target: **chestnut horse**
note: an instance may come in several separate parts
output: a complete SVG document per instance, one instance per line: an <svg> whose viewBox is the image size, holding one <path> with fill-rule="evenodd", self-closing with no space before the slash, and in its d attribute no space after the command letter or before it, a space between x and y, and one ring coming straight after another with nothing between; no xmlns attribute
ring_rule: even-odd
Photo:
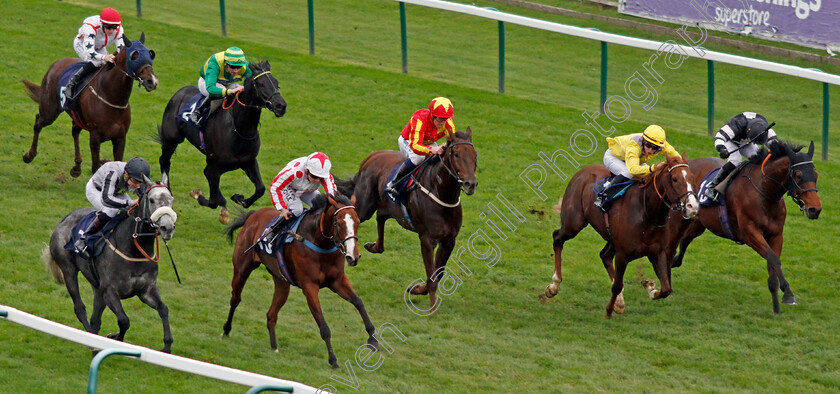
<svg viewBox="0 0 840 394"><path fill-rule="evenodd" d="M70 171L71 176L78 177L81 173L81 157L79 145L79 134L83 128L90 131L91 170L94 174L104 161L100 157L100 143L111 140L113 151L113 160L123 161L126 138L131 119L129 98L132 91L132 85L135 80L149 92L157 88L158 80L152 68L152 64L155 54L144 46L145 34L141 33L139 41L131 41L123 35L125 47L117 53L113 64L107 63L98 69L87 82L80 82L74 112L66 111L73 119L72 129L75 151L75 164ZM77 58L62 58L52 64L43 78L40 86L25 79L21 79L27 89L27 95L39 104L39 112L36 116L33 140L29 151L23 155L23 162L30 163L37 154L38 139L41 129L52 124L62 112L58 92L58 81L61 73L69 66L81 60Z"/></svg>
<svg viewBox="0 0 840 394"><path fill-rule="evenodd" d="M312 208L300 224L294 241L283 249L283 257L292 279L302 290L328 350L330 364L334 369L339 367L330 341L331 333L322 313L318 294L320 289L326 287L354 305L362 317L369 338L368 344L378 349L380 345L374 335L375 328L369 318L362 301L355 293L345 272L345 263L355 267L360 256L357 244L359 218L351 201L344 197L327 195L326 200L321 196L314 200ZM290 291L290 283L283 277L276 257L262 253L251 247L262 237L264 229L280 212L272 208L265 208L239 216L225 229L229 240L233 241L233 233L239 228L232 259L234 271L232 282L232 293L228 318L223 328L225 337L229 335L235 310L241 300L241 292L250 274L262 264L271 274L274 281L274 294L267 316L267 322L271 348L277 352L277 346L275 330L279 310L284 306Z"/></svg>
<svg viewBox="0 0 840 394"><path fill-rule="evenodd" d="M774 313L780 313L778 294L779 287L784 292L782 302L789 305L796 305L795 297L782 271L780 258L783 245L783 232L786 216L786 208L783 198L787 192L809 219L818 219L822 208L816 185L817 172L813 163L814 144L812 140L807 154L799 151L804 147L778 141L769 144L768 148L755 155L745 167L734 176L726 191L725 200L730 229L726 229L722 226L718 206L702 206L697 220L689 226L680 242L680 253L674 258L672 266L677 268L681 265L687 246L707 229L718 236L747 244L766 260L768 273L768 287L772 296ZM706 174L723 164L722 160L715 158L697 158L688 164L696 175L695 185L698 189Z"/></svg>
<svg viewBox="0 0 840 394"><path fill-rule="evenodd" d="M593 185L600 179L611 175L604 165L590 165L580 170L572 177L560 202L561 228L552 232L555 258L555 271L551 283L540 297L542 301L557 294L562 281L561 258L564 243L573 238L590 223L607 243L599 254L612 282L612 295L606 306L606 318L611 317L613 311L620 314L624 312L624 303L622 294L624 273L629 262L641 257L648 257L661 284L661 290L655 291L653 282L643 281L651 299L660 299L668 297L672 291L670 262L676 252L676 248L683 231L699 208L694 185L695 178L684 157L672 156L666 159L665 165L643 179L641 184L630 186L623 196L613 202L607 215L593 205L594 198Z"/></svg>
<svg viewBox="0 0 840 394"><path fill-rule="evenodd" d="M227 202L220 189L220 177L224 173L241 168L254 186L254 193L246 199L242 194L233 194L230 199L245 208L249 207L265 193L265 187L261 178L257 157L260 149L259 127L262 108L270 109L277 118L282 116L286 113L287 104L278 90L279 81L271 74L271 64L267 61L249 64L253 75L243 82L244 89L234 97L225 99L221 109L210 114L203 136L206 147L202 147L201 137L193 127L178 119L178 114L185 103L199 92L197 86L191 85L183 87L174 94L165 108L157 139L161 144L161 155L159 159L163 182L168 185L171 159L179 144L187 139L207 157L204 173L209 185L210 195L209 199L203 196L199 189L194 189L189 193L200 205L214 209L221 205L219 219L222 224L229 224L229 214L226 206Z"/></svg>
<svg viewBox="0 0 840 394"><path fill-rule="evenodd" d="M415 231L419 235L422 255L427 278L426 284L406 289L413 294L429 294L432 313L436 307L436 291L439 277L432 274L444 268L451 254L462 223L462 208L460 204L460 192L462 188L467 195L472 195L477 187L476 172L477 155L471 139L471 130L468 126L466 131L447 135L447 142L441 155L437 157L431 157L427 167L415 181L419 188L408 192L404 203L410 222L403 213L401 207L392 202L384 193L384 188L391 170L404 160L398 151L378 151L371 154L362 163L359 171L350 181L335 180L340 191L356 198L360 220L364 222L377 213L378 240L374 243L367 243L363 246L371 253L382 253L384 249L384 225L388 219L393 218L404 228Z"/></svg>

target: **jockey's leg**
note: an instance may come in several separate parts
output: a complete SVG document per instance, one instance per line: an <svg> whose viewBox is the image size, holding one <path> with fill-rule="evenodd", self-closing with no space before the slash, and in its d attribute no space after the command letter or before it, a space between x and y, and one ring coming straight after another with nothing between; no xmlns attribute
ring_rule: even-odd
<svg viewBox="0 0 840 394"><path fill-rule="evenodd" d="M417 166L410 159L406 159L403 163L400 164L400 167L394 177L386 186L385 191L390 195L395 198L398 194L397 190L395 189L396 185L400 182L400 180L409 174L411 170Z"/></svg>
<svg viewBox="0 0 840 394"><path fill-rule="evenodd" d="M74 243L74 247L81 252L85 252L86 246L85 240L88 235L97 233L97 232L101 231L104 226L111 218L106 213L102 211L98 211L95 218L89 225L85 231L81 234L79 239Z"/></svg>
<svg viewBox="0 0 840 394"><path fill-rule="evenodd" d="M604 205L605 202L610 201L615 198L615 194L619 192L622 188L612 188L611 186L626 182L630 179L621 174L616 174L613 179L604 185L604 190L597 194L593 204L602 210L605 210Z"/></svg>
<svg viewBox="0 0 840 394"><path fill-rule="evenodd" d="M731 162L727 162L720 170L713 181L707 186L706 192L705 196L713 201L717 202L719 196L715 188L718 185L736 168L735 164Z"/></svg>
<svg viewBox="0 0 840 394"><path fill-rule="evenodd" d="M97 67L94 63L90 62L86 62L71 78L68 82L65 89L65 95L71 98L75 98L78 94L74 94L73 90L77 84L93 71L97 69Z"/></svg>
<svg viewBox="0 0 840 394"><path fill-rule="evenodd" d="M202 113L204 109L208 107L211 101L211 96L203 96L200 102L193 111L190 115L190 120L197 124Z"/></svg>

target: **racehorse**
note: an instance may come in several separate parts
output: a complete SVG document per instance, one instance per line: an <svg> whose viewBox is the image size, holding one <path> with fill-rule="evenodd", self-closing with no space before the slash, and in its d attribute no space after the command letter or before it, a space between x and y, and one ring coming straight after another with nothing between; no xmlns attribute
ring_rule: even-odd
<svg viewBox="0 0 840 394"><path fill-rule="evenodd" d="M342 193L355 196L357 200L357 211L362 222L369 219L376 213L378 236L376 243L367 243L363 246L371 253L382 253L384 249L384 225L388 219L393 218L404 228L415 231L419 235L422 255L427 277L426 284L414 286L407 290L416 295L430 294L431 313L436 309L436 291L440 275L433 275L444 268L451 254L462 223L462 208L460 204L460 193L462 188L467 195L473 195L477 185L476 175L477 155L471 139L471 130L468 126L467 131L446 135L447 142L441 155L428 158L427 167L415 181L419 189L408 192L404 204L408 214L403 214L402 209L386 197L384 190L390 171L405 159L397 151L377 151L368 156L361 164L359 172L347 181L337 179L336 183Z"/></svg>
<svg viewBox="0 0 840 394"><path fill-rule="evenodd" d="M149 92L157 88L158 80L152 68L152 64L155 54L144 46L145 34L141 33L139 41L131 41L123 35L125 47L117 53L113 63L107 63L94 73L87 83L81 81L77 87L82 90L77 94L75 107L66 111L73 120L72 129L75 151L75 164L70 171L71 176L78 177L81 173L81 157L79 145L79 134L83 128L90 131L91 170L94 174L104 161L100 158L100 143L111 140L114 160L123 161L126 138L131 119L129 98L132 91L132 84L135 80ZM64 102L64 97L58 97L58 81L61 74L67 67L79 61L79 58L62 58L52 64L43 78L40 86L22 78L30 98L39 104L39 112L36 116L33 140L29 151L23 155L23 161L29 164L37 154L38 139L41 129L52 124L62 112L60 101Z"/></svg>
<svg viewBox="0 0 840 394"><path fill-rule="evenodd" d="M677 268L681 265L688 245L706 229L721 237L747 244L766 260L768 272L768 287L772 296L774 314L780 313L778 294L779 287L784 292L782 302L789 305L796 305L795 297L782 271L780 258L783 245L783 232L786 216L786 208L783 198L787 192L809 219L818 219L822 208L816 185L817 172L813 163L814 144L812 140L807 154L799 151L804 147L778 141L770 143L768 147L753 157L745 167L733 177L725 196L726 210L730 229L724 228L718 206L702 206L697 220L689 226L680 242L680 253L674 258L672 266ZM723 161L716 158L698 158L688 163L696 175L695 185L698 189L706 174L722 165Z"/></svg>
<svg viewBox="0 0 840 394"><path fill-rule="evenodd" d="M260 147L259 122L262 108L267 108L278 118L285 114L287 105L279 91L279 81L272 75L268 61L249 64L253 75L244 81L244 89L234 97L225 99L221 110L212 113L206 123L206 129L203 134L203 141L194 127L178 119L179 113L186 102L199 92L195 85L185 86L176 92L166 106L158 136L163 149L159 160L163 183L169 185L170 160L178 145L186 138L207 157L204 171L210 190L210 199L205 198L199 189L191 190L190 195L198 201L200 205L214 209L221 205L219 220L224 225L230 221L225 199L220 189L220 178L223 173L242 168L255 187L254 194L246 199L240 194L231 195L231 199L245 208L249 207L266 192L261 178L257 157Z"/></svg>
<svg viewBox="0 0 840 394"><path fill-rule="evenodd" d="M96 209L89 207L76 209L63 218L52 234L49 245L42 254L42 258L58 283L64 283L73 301L75 314L87 331L98 335L101 325L101 317L106 305L116 316L120 332L109 334L109 338L122 341L130 324L120 300L136 296L158 312L163 324L164 344L162 351L169 353L173 340L169 326L168 309L161 299L156 282L158 273L159 245L154 249L158 236L168 241L174 233L177 216L172 209L173 197L168 188L145 177L144 185L145 191L136 206L128 211L128 217L117 225L107 240L107 245L99 256L94 258L93 271L89 261L64 247L71 238L74 224ZM88 324L86 309L79 292L78 275L79 271L93 286L93 310Z"/></svg>
<svg viewBox="0 0 840 394"><path fill-rule="evenodd" d="M374 335L375 328L369 318L362 301L355 293L345 272L345 263L355 267L360 256L357 243L359 219L352 202L345 197L328 195L326 199L318 196L313 202L312 209L303 217L293 242L283 249L282 256L290 278L302 290L328 350L330 364L334 369L339 367L330 341L331 333L322 313L318 293L321 288L327 287L352 304L360 313L369 337L368 344L378 349L380 345ZM276 257L259 252L252 247L263 237L263 231L272 219L280 215L274 208L264 208L239 216L225 229L229 240L233 241L233 233L239 228L232 259L234 271L232 282L232 293L228 318L223 328L225 337L229 336L235 310L241 300L241 292L250 274L262 264L271 274L274 281L274 295L266 317L271 349L278 351L275 330L279 310L284 306L290 291L290 283L283 275Z"/></svg>
<svg viewBox="0 0 840 394"><path fill-rule="evenodd" d="M607 215L592 204L596 196L592 186L600 179L611 175L604 165L590 165L578 171L571 179L558 207L561 215L561 228L553 232L555 270L551 284L547 286L541 300L555 296L562 281L561 258L564 243L573 238L589 223L607 242L599 255L612 281L612 296L606 306L606 317L611 318L613 311L622 314L625 306L622 293L624 273L629 262L641 257L648 257L661 284L661 289L657 291L651 281L642 282L652 299L662 299L668 297L672 291L670 262L674 255L683 230L697 213L699 206L694 185L694 175L687 165L685 156L668 156L665 164L642 180L642 184L630 186L622 197L614 201Z"/></svg>

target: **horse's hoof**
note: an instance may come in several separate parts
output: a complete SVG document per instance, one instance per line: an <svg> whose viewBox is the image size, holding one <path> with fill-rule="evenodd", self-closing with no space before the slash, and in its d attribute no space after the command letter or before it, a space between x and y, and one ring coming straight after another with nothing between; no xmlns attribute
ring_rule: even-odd
<svg viewBox="0 0 840 394"><path fill-rule="evenodd" d="M226 225L230 222L230 219L228 211L224 206L220 211L219 220L221 224Z"/></svg>
<svg viewBox="0 0 840 394"><path fill-rule="evenodd" d="M367 242L369 243L365 243L364 247L368 252L372 253L376 253L378 254L383 252L384 248L377 249L376 247L376 243L372 242Z"/></svg>
<svg viewBox="0 0 840 394"><path fill-rule="evenodd" d="M75 168L71 168L70 173L71 176L75 178L79 177L81 174L81 168L79 168L73 167Z"/></svg>
<svg viewBox="0 0 840 394"><path fill-rule="evenodd" d="M25 163L31 163L33 160L35 156L36 155L30 155L29 153L25 153L22 158Z"/></svg>
<svg viewBox="0 0 840 394"><path fill-rule="evenodd" d="M249 207L245 205L245 199L243 195L241 194L235 194L230 197L232 201L233 201L238 204L244 208L248 208Z"/></svg>
<svg viewBox="0 0 840 394"><path fill-rule="evenodd" d="M428 294L428 290L426 285L424 284L422 285L416 285L408 289L409 293L413 295L426 295Z"/></svg>
<svg viewBox="0 0 840 394"><path fill-rule="evenodd" d="M111 339L118 340L119 334L120 333L111 333L106 336Z"/></svg>
<svg viewBox="0 0 840 394"><path fill-rule="evenodd" d="M202 193L200 189L194 189L189 192L189 194L190 196L195 199L198 200Z"/></svg>
<svg viewBox="0 0 840 394"><path fill-rule="evenodd" d="M788 305L798 305L794 296L789 296L791 297L784 296L782 300L782 303Z"/></svg>
<svg viewBox="0 0 840 394"><path fill-rule="evenodd" d="M549 297L545 294L539 294L538 297L539 302L542 304L544 304L548 302Z"/></svg>

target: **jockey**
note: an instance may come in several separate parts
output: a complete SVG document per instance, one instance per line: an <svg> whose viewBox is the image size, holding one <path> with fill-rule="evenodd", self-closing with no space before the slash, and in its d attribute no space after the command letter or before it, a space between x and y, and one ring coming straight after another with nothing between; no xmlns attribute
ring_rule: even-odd
<svg viewBox="0 0 840 394"><path fill-rule="evenodd" d="M243 50L237 47L231 47L224 51L213 54L202 66L197 86L203 97L201 102L190 115L190 120L197 123L203 109L207 107L211 100L224 97L230 95L234 95L244 89L239 83L251 76L252 72L246 59Z"/></svg>
<svg viewBox="0 0 840 394"><path fill-rule="evenodd" d="M146 178L150 177L150 166L144 158L135 157L126 162L114 161L103 164L90 179L86 185L86 196L90 202L97 210L95 220L82 232L80 237L74 244L77 250L84 253L86 236L100 231L107 222L117 215L120 211L134 206L138 203L138 199L133 199L125 192L133 191L140 196L140 188Z"/></svg>
<svg viewBox="0 0 840 394"><path fill-rule="evenodd" d="M421 109L416 111L409 122L402 131L398 139L400 151L405 159L393 179L386 186L385 190L391 197L397 199L398 193L395 188L399 181L428 156L443 153L443 147L437 145L436 141L445 136L447 132L455 133L453 105L449 99L442 97L436 97L430 103L428 109Z"/></svg>
<svg viewBox="0 0 840 394"><path fill-rule="evenodd" d="M121 25L121 18L118 12L112 8L106 8L98 15L91 16L85 19L73 42L74 49L85 65L72 76L65 89L66 94L72 94L72 89L86 76L106 62L114 63L115 55L108 53L107 46L112 43L116 44L117 51L121 51L125 44L123 35L124 31Z"/></svg>
<svg viewBox="0 0 840 394"><path fill-rule="evenodd" d="M284 219L290 219L301 215L304 211L302 201L311 206L311 201L320 194L318 189L321 185L327 194L334 195L337 191L332 175L330 174L331 164L330 160L326 154L319 152L315 152L309 155L292 160L280 171L269 186L269 191L273 205L280 212Z"/></svg>
<svg viewBox="0 0 840 394"><path fill-rule="evenodd" d="M715 149L719 152L721 159L726 159L727 163L723 165L716 177L706 188L705 197L717 203L719 196L715 187L721 183L742 161L742 157L751 158L758 152L758 144L764 145L769 141L776 139L776 133L768 124L765 117L754 112L744 112L732 117L717 133L714 139Z"/></svg>
<svg viewBox="0 0 840 394"><path fill-rule="evenodd" d="M609 183L605 183L603 191L597 195L594 204L604 211L603 204L610 184L618 184L629 180L634 177L645 177L656 170L656 165L650 165L644 164L657 155L664 154L668 156L679 156L678 152L666 141L666 135L664 129L657 125L649 125L644 132L615 137L606 139L609 147L606 151L603 158L604 164L615 177Z"/></svg>

